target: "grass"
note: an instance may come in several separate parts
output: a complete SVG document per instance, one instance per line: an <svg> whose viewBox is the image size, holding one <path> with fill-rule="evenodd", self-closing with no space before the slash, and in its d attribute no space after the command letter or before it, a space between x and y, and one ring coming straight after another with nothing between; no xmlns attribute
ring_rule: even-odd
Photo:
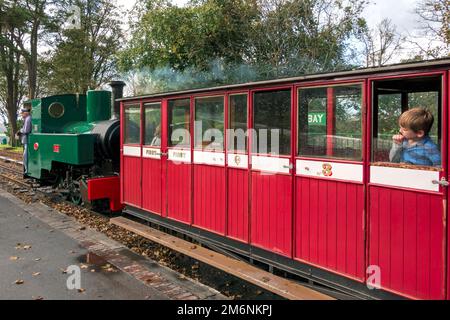
<svg viewBox="0 0 450 320"><path fill-rule="evenodd" d="M23 152L23 148L22 146L18 147L12 147L9 145L5 145L1 144L0 146L0 150L5 150L18 153L21 154Z"/></svg>

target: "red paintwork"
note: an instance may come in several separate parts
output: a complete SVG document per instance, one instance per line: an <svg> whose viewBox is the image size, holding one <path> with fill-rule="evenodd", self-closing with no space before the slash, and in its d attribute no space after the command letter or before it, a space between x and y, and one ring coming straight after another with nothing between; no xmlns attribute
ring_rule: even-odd
<svg viewBox="0 0 450 320"><path fill-rule="evenodd" d="M369 240L369 265L378 265L381 269L381 283L383 288L392 291L420 299L441 299L445 298L443 270L444 265L443 246L444 227L443 223L442 196L438 195L433 196L412 192L375 187L370 187L369 194L370 221Z"/></svg>
<svg viewBox="0 0 450 320"><path fill-rule="evenodd" d="M296 177L296 195L295 230L295 258L364 281L364 231L363 227L364 215L364 201L363 186L359 184L347 183L303 177Z"/></svg>
<svg viewBox="0 0 450 320"><path fill-rule="evenodd" d="M248 191L249 187L248 178L249 180L248 170L230 168L228 169L227 206L228 210L227 221L227 235L232 238L246 242L249 240L248 225L248 214L249 196Z"/></svg>
<svg viewBox="0 0 450 320"><path fill-rule="evenodd" d="M225 218L225 192L226 188L225 183L225 172L224 167L194 164L194 174L193 205L194 209L193 214L193 224L204 229L221 234L225 234Z"/></svg>
<svg viewBox="0 0 450 320"><path fill-rule="evenodd" d="M160 199L160 210L153 209L144 201L148 211L160 212L163 216L221 234L330 271L360 281L366 281L366 268L370 265L379 265L382 269L381 282L384 289L410 298L445 298L450 290L449 267L446 261L450 253L445 236L450 237L450 230L446 229L443 203L447 198L447 190L442 188L440 193L403 189L370 184L371 134L371 85L374 80L400 77L399 74L363 79L354 77L344 81L314 81L289 85L254 87L246 87L248 95L248 127L252 129L252 107L253 93L257 91L340 84L363 83L363 128L363 162L364 168L363 183L295 176L295 165L297 142L294 137L291 142L292 154L288 156L294 166L290 174L266 174L256 171L215 166L171 163L163 154L159 167L150 175L150 168L157 167L132 157L122 156L123 190L123 201L139 208L141 204L139 185L141 170L144 178L155 175L161 177L160 194L151 186L143 187L154 193L151 197ZM193 128L193 98L200 96L225 95L225 114L228 114L228 94L233 92L222 90L191 95L191 133ZM162 152L167 152L167 100L162 98ZM292 90L291 126L293 137L297 136L297 90ZM421 74L408 71L402 77L443 74L443 72L430 72ZM443 119L447 119L448 97L444 89ZM447 163L447 154L443 154L444 173L448 178ZM442 148L447 151L447 135L442 136ZM353 161L331 160L340 163L362 163ZM447 121L442 122L442 131L447 132ZM332 135L333 128L329 126L327 132ZM445 74L444 84L450 88ZM226 116L224 126L228 127ZM252 144L250 135L248 145ZM144 198L148 192L143 190ZM170 98L179 98L171 94Z"/></svg>
<svg viewBox="0 0 450 320"><path fill-rule="evenodd" d="M157 214L161 215L162 211L162 179L161 160L157 159L142 158L142 204L143 209L150 211Z"/></svg>
<svg viewBox="0 0 450 320"><path fill-rule="evenodd" d="M181 163L175 163L171 161L167 161L167 203L168 217L176 220L190 224L192 223L191 218L191 164Z"/></svg>
<svg viewBox="0 0 450 320"><path fill-rule="evenodd" d="M285 175L272 175L256 172L252 172L252 197L251 226L251 243L255 245L286 256L291 256L292 240L292 195L291 191L292 177Z"/></svg>
<svg viewBox="0 0 450 320"><path fill-rule="evenodd" d="M137 157L123 156L122 170L123 174L123 203L135 206L141 209L141 158Z"/></svg>
<svg viewBox="0 0 450 320"><path fill-rule="evenodd" d="M116 176L112 176L110 177L92 178L87 181L88 191L88 201L103 199L109 199L110 203L110 207L111 211L118 211L122 210L124 206L120 203L120 177Z"/></svg>

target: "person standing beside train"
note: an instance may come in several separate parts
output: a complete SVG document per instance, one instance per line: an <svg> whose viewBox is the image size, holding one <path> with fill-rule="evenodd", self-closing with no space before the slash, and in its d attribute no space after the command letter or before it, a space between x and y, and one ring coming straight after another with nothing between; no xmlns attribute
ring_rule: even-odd
<svg viewBox="0 0 450 320"><path fill-rule="evenodd" d="M433 142L429 136L430 131L434 121L434 118L430 111L423 108L417 107L404 112L399 119L400 132L392 137L393 145L390 151L389 158L391 162L404 163L415 165L430 166L441 166L441 156L438 146Z"/></svg>
<svg viewBox="0 0 450 320"><path fill-rule="evenodd" d="M22 127L16 136L20 137L21 141L23 145L23 167L24 173L23 172L24 179L28 174L28 137L31 132L32 128L32 125L31 110L30 110L26 108L22 108L21 111L21 115L24 122Z"/></svg>

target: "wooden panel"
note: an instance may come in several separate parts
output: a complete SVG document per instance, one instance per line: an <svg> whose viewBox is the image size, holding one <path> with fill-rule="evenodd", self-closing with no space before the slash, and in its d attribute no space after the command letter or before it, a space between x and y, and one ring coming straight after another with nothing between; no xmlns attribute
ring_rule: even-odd
<svg viewBox="0 0 450 320"><path fill-rule="evenodd" d="M162 184L161 177L162 179L161 170L161 160L157 159L143 158L142 161L143 165L142 170L143 168L142 191L142 203L143 209L150 211L157 214L161 215L161 200L162 202L161 193Z"/></svg>
<svg viewBox="0 0 450 320"><path fill-rule="evenodd" d="M381 284L384 289L410 297L421 299L443 299L445 295L443 243L445 243L445 238L443 218L442 195L421 194L417 192L398 190L371 186L369 193L369 265L378 265L381 270Z"/></svg>
<svg viewBox="0 0 450 320"><path fill-rule="evenodd" d="M135 157L129 157L123 156L123 197L124 203L136 206L137 207L141 207L141 158Z"/></svg>
<svg viewBox="0 0 450 320"><path fill-rule="evenodd" d="M219 167L204 165L194 165L194 219L193 223L197 226L221 234L225 234L225 170L223 167Z"/></svg>
<svg viewBox="0 0 450 320"><path fill-rule="evenodd" d="M248 223L248 214L249 216L248 207L248 172L245 170L234 169L228 168L228 200L227 235L229 237L247 242L249 238L248 233L249 226Z"/></svg>
<svg viewBox="0 0 450 320"><path fill-rule="evenodd" d="M295 234L295 258L360 280L364 280L364 229L363 225L364 203L363 186L357 184L323 180L304 177L296 177L296 189Z"/></svg>
<svg viewBox="0 0 450 320"><path fill-rule="evenodd" d="M278 175L270 175L262 173L252 172L252 199L251 222L251 243L255 245L286 256L291 256L292 240L292 179L290 176Z"/></svg>
<svg viewBox="0 0 450 320"><path fill-rule="evenodd" d="M182 222L191 223L191 164L168 161L167 197L168 205L168 217Z"/></svg>

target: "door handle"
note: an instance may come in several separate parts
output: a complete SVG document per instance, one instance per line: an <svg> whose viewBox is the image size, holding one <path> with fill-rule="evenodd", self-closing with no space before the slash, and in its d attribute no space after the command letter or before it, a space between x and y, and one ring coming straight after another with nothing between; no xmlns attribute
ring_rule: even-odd
<svg viewBox="0 0 450 320"><path fill-rule="evenodd" d="M293 169L293 164L288 164L290 165L283 165L283 168L286 169Z"/></svg>
<svg viewBox="0 0 450 320"><path fill-rule="evenodd" d="M444 176L440 181L436 180L434 180L433 179L432 184L437 184L443 187L448 187L450 184L445 178Z"/></svg>

